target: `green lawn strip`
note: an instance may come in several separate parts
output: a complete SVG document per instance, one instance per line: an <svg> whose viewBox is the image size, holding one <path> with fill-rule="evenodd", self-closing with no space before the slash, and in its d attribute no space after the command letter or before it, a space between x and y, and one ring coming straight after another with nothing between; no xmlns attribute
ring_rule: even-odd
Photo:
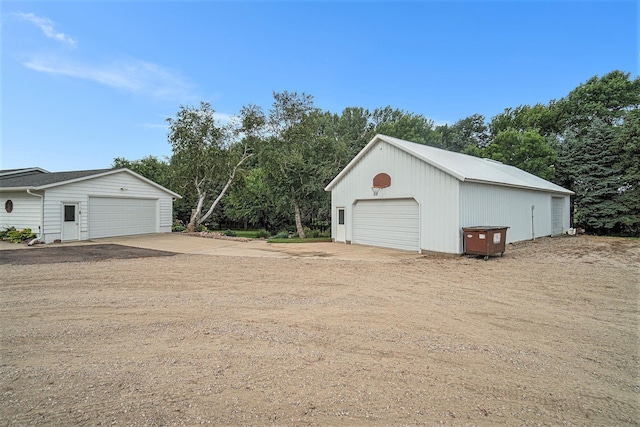
<svg viewBox="0 0 640 427"><path fill-rule="evenodd" d="M331 242L333 239L326 237L319 237L317 238L271 238L267 240L267 243L308 243L327 242Z"/></svg>

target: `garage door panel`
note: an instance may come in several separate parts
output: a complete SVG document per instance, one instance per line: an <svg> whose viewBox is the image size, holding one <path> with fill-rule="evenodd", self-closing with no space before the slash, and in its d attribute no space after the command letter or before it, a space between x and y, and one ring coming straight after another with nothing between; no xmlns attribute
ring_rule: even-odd
<svg viewBox="0 0 640 427"><path fill-rule="evenodd" d="M416 251L419 251L419 211L417 202L413 199L383 200L373 200L359 201L354 207L354 223L353 228L354 232L353 243Z"/></svg>
<svg viewBox="0 0 640 427"><path fill-rule="evenodd" d="M95 238L139 234L152 233L157 232L157 201L150 199L138 199L93 197L89 199L89 234L90 238Z"/></svg>

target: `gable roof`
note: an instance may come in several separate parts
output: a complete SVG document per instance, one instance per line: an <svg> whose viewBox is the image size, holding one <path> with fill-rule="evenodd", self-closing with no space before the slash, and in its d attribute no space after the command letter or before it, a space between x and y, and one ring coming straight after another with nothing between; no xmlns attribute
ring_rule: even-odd
<svg viewBox="0 0 640 427"><path fill-rule="evenodd" d="M172 197L181 198L180 195L126 168L112 169L104 169L73 171L59 172L47 172L38 168L6 171L0 171L0 191L42 190L58 186L109 175L120 173L126 173L135 177L165 192L169 193Z"/></svg>
<svg viewBox="0 0 640 427"><path fill-rule="evenodd" d="M38 167L34 167L30 168L12 169L4 170L0 170L0 176L6 176L10 175L15 176L22 174L41 173L49 173L49 172L45 170Z"/></svg>
<svg viewBox="0 0 640 427"><path fill-rule="evenodd" d="M564 194L575 194L569 190L515 167L493 160L480 158L464 154L453 152L384 135L377 134L326 187L324 191L330 191L378 142L383 141L437 168L463 182L472 182L552 192Z"/></svg>

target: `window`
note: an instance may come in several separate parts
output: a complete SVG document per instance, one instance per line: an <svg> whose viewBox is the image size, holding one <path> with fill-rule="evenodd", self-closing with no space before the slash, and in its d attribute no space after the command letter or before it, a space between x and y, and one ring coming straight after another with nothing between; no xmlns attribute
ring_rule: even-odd
<svg viewBox="0 0 640 427"><path fill-rule="evenodd" d="M75 205L65 205L64 208L64 221L67 222L71 222L76 220L75 215Z"/></svg>
<svg viewBox="0 0 640 427"><path fill-rule="evenodd" d="M7 213L11 213L13 210L13 204L12 200L7 200L5 203L5 209Z"/></svg>
<svg viewBox="0 0 640 427"><path fill-rule="evenodd" d="M338 224L340 225L344 225L345 223L345 213L344 209L338 209Z"/></svg>

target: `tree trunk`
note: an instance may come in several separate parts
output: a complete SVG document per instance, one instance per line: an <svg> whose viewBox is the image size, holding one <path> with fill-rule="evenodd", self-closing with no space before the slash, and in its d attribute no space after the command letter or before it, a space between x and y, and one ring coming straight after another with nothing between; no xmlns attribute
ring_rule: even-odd
<svg viewBox="0 0 640 427"><path fill-rule="evenodd" d="M291 189L292 193L295 213L295 220L297 232L299 237L302 238L306 238L302 224L300 207L299 206L298 202L294 195L293 196L294 192L293 188Z"/></svg>

